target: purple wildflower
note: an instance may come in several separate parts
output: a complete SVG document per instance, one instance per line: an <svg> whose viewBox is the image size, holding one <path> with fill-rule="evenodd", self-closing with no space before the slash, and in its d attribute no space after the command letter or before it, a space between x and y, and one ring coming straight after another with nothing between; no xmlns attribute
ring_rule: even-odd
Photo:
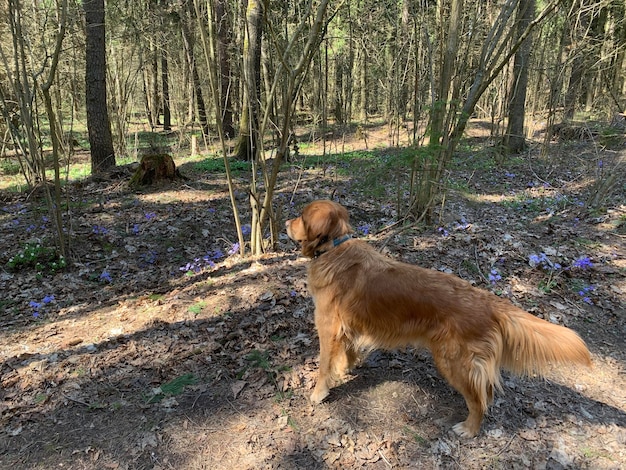
<svg viewBox="0 0 626 470"><path fill-rule="evenodd" d="M357 231L362 233L364 235L368 235L370 231L372 225L365 223L357 227Z"/></svg>
<svg viewBox="0 0 626 470"><path fill-rule="evenodd" d="M496 270L495 268L491 270L489 276L488 275L489 281L493 284L497 284L495 283L503 278L501 276L497 269Z"/></svg>
<svg viewBox="0 0 626 470"><path fill-rule="evenodd" d="M92 230L94 234L99 235L105 235L108 233L108 229L107 229L104 227L96 225L94 225Z"/></svg>
<svg viewBox="0 0 626 470"><path fill-rule="evenodd" d="M572 267L581 269L585 269L593 267L593 263L591 261L589 257L581 257L577 259L572 263Z"/></svg>

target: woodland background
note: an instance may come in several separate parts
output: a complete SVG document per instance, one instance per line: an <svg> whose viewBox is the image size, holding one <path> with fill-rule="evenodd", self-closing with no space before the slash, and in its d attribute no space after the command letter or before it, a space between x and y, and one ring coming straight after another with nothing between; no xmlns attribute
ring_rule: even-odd
<svg viewBox="0 0 626 470"><path fill-rule="evenodd" d="M10 1L3 3L0 88L4 165L17 164L28 186L47 179L45 167L54 167L55 192L46 191L61 254L66 254L60 196L61 173L81 137L89 145L92 173L104 172L126 157L136 157L146 131L153 150L159 147L154 130L171 131L174 126L181 141L199 139L207 151L252 162L248 188L253 219L249 250L257 255L275 244L280 225L272 202L280 164L302 144L295 128L306 124L310 139L326 139L327 131L356 127L357 134L367 139L365 129L374 118L388 126L389 146L399 146L401 135L412 150L403 163L411 171L408 194L403 195L404 214L427 219L440 201L450 160L470 119L480 119L489 127L494 158L499 163L526 149L526 139L541 129L546 143L555 136L588 132L584 126L567 127L574 118L623 124L626 88L625 67L626 22L624 1L507 0L503 1L249 1L131 1L105 5L104 0L39 2ZM231 183L231 200L242 254L245 247Z"/></svg>

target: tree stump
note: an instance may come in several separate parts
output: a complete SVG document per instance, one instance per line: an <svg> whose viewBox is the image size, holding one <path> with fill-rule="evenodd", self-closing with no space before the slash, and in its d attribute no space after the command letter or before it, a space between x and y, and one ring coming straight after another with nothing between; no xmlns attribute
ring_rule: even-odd
<svg viewBox="0 0 626 470"><path fill-rule="evenodd" d="M149 154L142 157L140 164L130 180L130 186L135 188L150 185L165 180L172 181L177 178L182 178L181 174L176 168L175 164L171 156L167 154Z"/></svg>

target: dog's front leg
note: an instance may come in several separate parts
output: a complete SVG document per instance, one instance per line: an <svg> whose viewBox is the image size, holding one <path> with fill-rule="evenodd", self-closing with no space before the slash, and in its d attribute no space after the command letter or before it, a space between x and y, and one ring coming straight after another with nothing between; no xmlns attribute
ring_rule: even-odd
<svg viewBox="0 0 626 470"><path fill-rule="evenodd" d="M329 395L329 389L334 381L338 379L340 375L344 373L347 364L345 347L342 340L341 327L339 318L332 309L324 309L316 306L315 315L315 322L318 333L320 345L320 360L318 378L315 388L310 398L313 403L320 403Z"/></svg>

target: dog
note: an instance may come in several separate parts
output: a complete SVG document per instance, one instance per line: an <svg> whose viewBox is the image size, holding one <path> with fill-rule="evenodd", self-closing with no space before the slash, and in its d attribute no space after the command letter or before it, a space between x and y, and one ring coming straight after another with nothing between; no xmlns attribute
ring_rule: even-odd
<svg viewBox="0 0 626 470"><path fill-rule="evenodd" d="M408 346L425 347L430 350L439 373L464 397L469 413L466 420L453 426L453 431L462 437L473 437L478 433L486 410L493 399L494 389L502 390L500 370L504 369L520 375L545 374L552 363L573 363L591 366L590 354L583 340L572 330L540 319L515 306L509 301L473 286L456 276L396 261L380 253L364 241L353 238L347 209L333 201L319 200L306 206L300 217L286 221L286 230L289 237L299 244L303 255L311 259L308 268L308 287L315 304L315 322L320 344L319 375L310 399L317 405L329 395L329 389L369 352L375 349L395 349Z"/></svg>

